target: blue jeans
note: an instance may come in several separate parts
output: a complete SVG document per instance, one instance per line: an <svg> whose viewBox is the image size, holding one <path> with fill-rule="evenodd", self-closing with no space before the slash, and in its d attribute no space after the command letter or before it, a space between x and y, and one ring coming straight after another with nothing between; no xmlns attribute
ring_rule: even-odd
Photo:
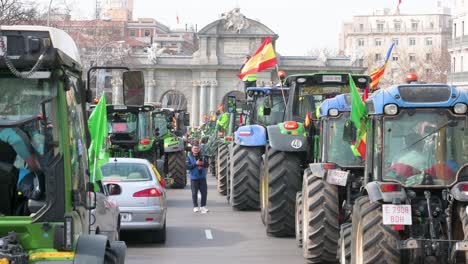
<svg viewBox="0 0 468 264"><path fill-rule="evenodd" d="M207 183L206 178L202 178L202 179L191 180L191 187L192 195L193 207L198 207L198 191L200 191L201 195L201 207L202 207L206 206L207 196Z"/></svg>

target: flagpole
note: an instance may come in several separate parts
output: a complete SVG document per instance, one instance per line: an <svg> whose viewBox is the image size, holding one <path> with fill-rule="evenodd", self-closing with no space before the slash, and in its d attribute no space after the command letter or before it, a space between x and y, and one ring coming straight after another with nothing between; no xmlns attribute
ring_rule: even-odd
<svg viewBox="0 0 468 264"><path fill-rule="evenodd" d="M283 84L279 73L279 68L277 63L275 66L277 75L278 77L279 82L280 80L280 86L284 104L285 106L285 110L287 107L287 105L285 97L283 88Z"/></svg>

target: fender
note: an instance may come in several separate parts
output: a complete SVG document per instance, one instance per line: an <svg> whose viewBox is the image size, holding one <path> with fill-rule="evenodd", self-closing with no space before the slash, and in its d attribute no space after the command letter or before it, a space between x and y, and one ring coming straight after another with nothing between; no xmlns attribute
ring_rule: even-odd
<svg viewBox="0 0 468 264"><path fill-rule="evenodd" d="M266 130L263 126L257 125L247 125L249 126L245 126L239 127L235 133L235 143L242 146L265 146L267 142L266 137Z"/></svg>
<svg viewBox="0 0 468 264"><path fill-rule="evenodd" d="M324 163L311 163L310 162L309 167L311 171L312 175L316 176L322 179L324 179L327 171L328 170L324 169L322 165Z"/></svg>
<svg viewBox="0 0 468 264"><path fill-rule="evenodd" d="M137 147L139 152L149 151L149 150L154 147L153 146L155 141L154 139L149 139L149 143L147 144L142 144L141 141L138 143L138 147Z"/></svg>
<svg viewBox="0 0 468 264"><path fill-rule="evenodd" d="M268 138L269 144L272 148L280 151L295 152L306 152L308 148L307 138L302 134L295 135L282 133L280 127L277 125L271 125L267 126Z"/></svg>
<svg viewBox="0 0 468 264"><path fill-rule="evenodd" d="M74 264L98 264L104 263L104 259L106 248L108 242L106 236L102 235L80 235L78 239L75 253Z"/></svg>
<svg viewBox="0 0 468 264"><path fill-rule="evenodd" d="M175 152L179 152L185 150L184 144L182 139L178 137L166 137L168 138L164 138L164 152L166 153Z"/></svg>
<svg viewBox="0 0 468 264"><path fill-rule="evenodd" d="M368 194L370 201L373 202L379 201L387 203L391 203L397 198L401 200L399 201L405 201L406 199L406 192L404 188L402 188L400 192L387 192L385 193L381 191L381 182L370 182L366 184L365 188Z"/></svg>

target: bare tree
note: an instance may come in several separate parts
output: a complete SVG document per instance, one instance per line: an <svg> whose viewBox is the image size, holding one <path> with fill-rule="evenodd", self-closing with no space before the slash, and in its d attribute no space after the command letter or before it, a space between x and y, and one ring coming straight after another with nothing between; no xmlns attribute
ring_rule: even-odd
<svg viewBox="0 0 468 264"><path fill-rule="evenodd" d="M28 24L36 24L41 16L38 6L31 1L25 0L0 0L0 25L5 25Z"/></svg>

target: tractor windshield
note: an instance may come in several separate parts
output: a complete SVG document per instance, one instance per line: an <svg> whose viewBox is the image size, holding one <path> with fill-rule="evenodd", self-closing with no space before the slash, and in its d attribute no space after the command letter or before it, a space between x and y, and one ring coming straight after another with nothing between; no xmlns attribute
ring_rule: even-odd
<svg viewBox="0 0 468 264"><path fill-rule="evenodd" d="M325 144L323 148L327 162L332 162L337 164L341 167L348 167L363 166L363 161L361 158L354 155L348 142L343 140L343 134L346 122L349 118L349 113L343 113L336 118L331 118L326 122L324 123L325 125L324 129L326 129L325 138Z"/></svg>
<svg viewBox="0 0 468 264"><path fill-rule="evenodd" d="M349 85L331 84L298 84L295 95L293 109L294 115L301 119L297 121L302 121L309 112L314 118L317 109L324 100L328 98L332 98L339 94L349 92Z"/></svg>
<svg viewBox="0 0 468 264"><path fill-rule="evenodd" d="M38 115L42 114L42 109L41 105L48 99L55 96L52 81L49 79L31 79L9 78L4 78L0 76L0 91L1 95L0 102L0 126L12 125L19 124L37 117Z"/></svg>
<svg viewBox="0 0 468 264"><path fill-rule="evenodd" d="M108 118L108 123L109 133L112 134L136 134L137 124L137 115L134 113L128 112L124 113L116 112L117 113L112 113Z"/></svg>
<svg viewBox="0 0 468 264"><path fill-rule="evenodd" d="M162 136L167 134L168 133L167 122L165 115L161 113L159 113L154 116L154 125L155 129L159 136Z"/></svg>
<svg viewBox="0 0 468 264"><path fill-rule="evenodd" d="M268 97L259 98L257 102L257 119L258 123L266 126L269 125L280 123L282 122L285 109L285 105L284 100L281 94L274 94ZM264 109L267 100L270 105L271 112L267 115L264 115ZM285 96L287 97L287 93ZM271 97L271 102L270 100Z"/></svg>
<svg viewBox="0 0 468 264"><path fill-rule="evenodd" d="M139 131L138 131L140 139L152 137L151 132L152 131L150 119L150 112L141 112L138 114L139 122Z"/></svg>
<svg viewBox="0 0 468 264"><path fill-rule="evenodd" d="M388 116L384 118L383 129L383 180L396 180L407 186L430 185L439 185L446 186L452 184L455 180L456 173L460 166L468 162L468 143L467 126L465 117L455 116L447 109L437 109L432 110L404 110L398 115L392 117Z"/></svg>

